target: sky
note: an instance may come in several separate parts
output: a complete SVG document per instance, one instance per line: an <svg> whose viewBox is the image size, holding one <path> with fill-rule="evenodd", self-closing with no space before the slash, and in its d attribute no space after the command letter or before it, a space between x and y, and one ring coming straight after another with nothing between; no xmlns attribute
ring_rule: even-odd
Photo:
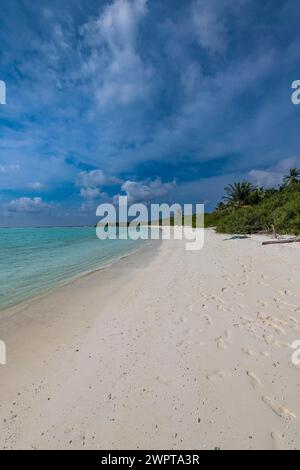
<svg viewBox="0 0 300 470"><path fill-rule="evenodd" d="M300 8L297 0L102 0L1 0L0 33L0 79L6 83L6 105L0 105L0 226L61 225L79 225L97 222L96 207L101 203L116 202L119 195L127 195L129 202L205 203L206 210L212 210L223 195L225 185L244 178L264 187L278 184L290 167L300 166L299 134L300 130L300 107L291 103L291 83L300 78Z"/></svg>

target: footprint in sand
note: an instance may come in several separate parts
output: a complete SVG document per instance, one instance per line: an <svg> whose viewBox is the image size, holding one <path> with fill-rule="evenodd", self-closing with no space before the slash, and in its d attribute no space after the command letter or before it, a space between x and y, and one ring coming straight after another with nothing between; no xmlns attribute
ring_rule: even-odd
<svg viewBox="0 0 300 470"><path fill-rule="evenodd" d="M290 315L289 314L288 318L293 325L294 326L298 326L298 320L294 317Z"/></svg>
<svg viewBox="0 0 300 470"><path fill-rule="evenodd" d="M287 317L289 318L289 322L290 326L292 329L293 330L299 332L300 330L300 326L298 322L298 320L295 320L297 319L291 316Z"/></svg>
<svg viewBox="0 0 300 470"><path fill-rule="evenodd" d="M285 334L285 329L280 326L273 322L271 324L271 321L268 325L274 329L278 334Z"/></svg>
<svg viewBox="0 0 300 470"><path fill-rule="evenodd" d="M219 304L221 305L217 305L217 310L224 311L225 311L225 307L224 309L223 305Z"/></svg>
<svg viewBox="0 0 300 470"><path fill-rule="evenodd" d="M188 319L187 317L179 316L181 317L176 317L175 322L173 323L177 324L181 323L185 323Z"/></svg>
<svg viewBox="0 0 300 470"><path fill-rule="evenodd" d="M296 415L284 405L279 405L272 400L269 396L263 395L262 394L261 398L264 403L278 416L286 420L296 419ZM256 390L258 390L262 387L262 383L258 376L253 372L251 371L247 371L247 374L250 379L252 387ZM274 439L277 437L274 432Z"/></svg>
<svg viewBox="0 0 300 470"><path fill-rule="evenodd" d="M163 377L157 376L156 378L157 382L166 386L170 386L171 382L171 380L167 380L167 379Z"/></svg>
<svg viewBox="0 0 300 470"><path fill-rule="evenodd" d="M258 312L256 316L257 320L258 320L267 325L273 328L278 332L284 334L285 332L284 328L281 328L283 327L278 325L287 325L287 321L285 320L281 320L280 318L272 316L273 315L265 315L260 312Z"/></svg>
<svg viewBox="0 0 300 470"><path fill-rule="evenodd" d="M238 308L241 308L239 309L244 310L246 307L242 304L238 304L240 303L236 304Z"/></svg>
<svg viewBox="0 0 300 470"><path fill-rule="evenodd" d="M259 378L255 373L251 371L247 371L247 374L250 379L251 386L255 389L261 388L262 386L262 384Z"/></svg>
<svg viewBox="0 0 300 470"><path fill-rule="evenodd" d="M206 325L211 325L209 326L213 325L213 321L209 315L205 314L200 316L202 317L201 318L205 321Z"/></svg>
<svg viewBox="0 0 300 470"><path fill-rule="evenodd" d="M270 357L270 352L268 351L263 351L259 353L261 354L261 355L265 357Z"/></svg>
<svg viewBox="0 0 300 470"><path fill-rule="evenodd" d="M288 325L288 321L287 320L283 320L277 317L273 316L274 317L270 317L274 319L272 320L276 322L275 323L285 326Z"/></svg>
<svg viewBox="0 0 300 470"><path fill-rule="evenodd" d="M267 325L275 330L277 334L285 334L285 329L280 325L284 325L287 323L284 321L279 319L279 318L269 315L263 315L259 312L257 315L257 319L263 323Z"/></svg>
<svg viewBox="0 0 300 470"><path fill-rule="evenodd" d="M288 343L276 341L272 335L268 335L264 334L262 336L265 342L268 346L273 346L281 348L282 347L289 346Z"/></svg>
<svg viewBox="0 0 300 470"><path fill-rule="evenodd" d="M273 448L275 450L289 450L289 448L285 441L285 436L280 434L277 432L271 432L271 436Z"/></svg>
<svg viewBox="0 0 300 470"><path fill-rule="evenodd" d="M263 334L262 336L265 342L268 346L273 344L274 341L272 340L274 339L272 335Z"/></svg>
<svg viewBox="0 0 300 470"><path fill-rule="evenodd" d="M207 374L206 378L209 380L213 380L213 381L218 379L222 379L231 377L231 375L230 373L223 370L218 370L210 374Z"/></svg>
<svg viewBox="0 0 300 470"><path fill-rule="evenodd" d="M287 289L283 290L284 291L280 290L278 292L279 295L284 296L293 296L293 293Z"/></svg>
<svg viewBox="0 0 300 470"><path fill-rule="evenodd" d="M224 303L223 299L217 296L216 295L216 299L220 304L224 304Z"/></svg>
<svg viewBox="0 0 300 470"><path fill-rule="evenodd" d="M253 356L251 357L255 356L255 354L252 350L248 349L242 348L242 352L247 355L249 356Z"/></svg>
<svg viewBox="0 0 300 470"><path fill-rule="evenodd" d="M286 407L282 405L277 405L270 397L266 396L262 396L262 401L270 407L270 408L275 414L284 419L287 420L295 419L296 415Z"/></svg>
<svg viewBox="0 0 300 470"><path fill-rule="evenodd" d="M231 332L230 330L226 330L223 336L216 338L217 346L220 349L227 349L230 344L232 343L231 338Z"/></svg>
<svg viewBox="0 0 300 470"><path fill-rule="evenodd" d="M183 331L184 335L188 336L193 334L194 332L194 330L193 329L189 329L189 328Z"/></svg>
<svg viewBox="0 0 300 470"><path fill-rule="evenodd" d="M282 348L281 347L289 348L292 346L289 343L280 341L281 342L277 341L273 344L276 344L274 345L278 347Z"/></svg>

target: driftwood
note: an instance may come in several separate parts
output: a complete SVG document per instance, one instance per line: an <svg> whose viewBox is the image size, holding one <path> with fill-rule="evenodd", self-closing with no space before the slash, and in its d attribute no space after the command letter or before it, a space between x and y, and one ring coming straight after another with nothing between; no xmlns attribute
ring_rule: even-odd
<svg viewBox="0 0 300 470"><path fill-rule="evenodd" d="M300 238L294 238L292 239L284 239L278 240L280 239L275 240L262 242L262 245L267 245L280 244L284 244L295 243L300 242Z"/></svg>

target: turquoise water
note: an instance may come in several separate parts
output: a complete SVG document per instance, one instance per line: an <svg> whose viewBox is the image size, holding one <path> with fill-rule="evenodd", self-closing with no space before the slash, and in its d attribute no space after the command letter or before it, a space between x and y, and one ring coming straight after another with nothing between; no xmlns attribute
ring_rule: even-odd
<svg viewBox="0 0 300 470"><path fill-rule="evenodd" d="M60 284L66 280L82 273L92 271L100 267L107 265L138 248L143 242L139 240L99 240L96 236L96 228L0 228L0 309L11 306Z"/></svg>

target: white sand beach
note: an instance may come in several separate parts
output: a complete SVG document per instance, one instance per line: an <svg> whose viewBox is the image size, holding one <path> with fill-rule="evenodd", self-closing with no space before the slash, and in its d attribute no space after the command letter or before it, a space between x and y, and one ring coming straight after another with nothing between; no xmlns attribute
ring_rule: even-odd
<svg viewBox="0 0 300 470"><path fill-rule="evenodd" d="M300 366L293 365L291 344L300 338L300 245L261 246L262 236L254 236L245 240L223 240L228 237L206 229L204 249L191 253L184 250L184 241L163 241L158 248L130 256L109 269L88 275L36 299L0 313L0 338L7 344L7 364L0 367L0 446L5 449L243 449L300 449Z"/></svg>

